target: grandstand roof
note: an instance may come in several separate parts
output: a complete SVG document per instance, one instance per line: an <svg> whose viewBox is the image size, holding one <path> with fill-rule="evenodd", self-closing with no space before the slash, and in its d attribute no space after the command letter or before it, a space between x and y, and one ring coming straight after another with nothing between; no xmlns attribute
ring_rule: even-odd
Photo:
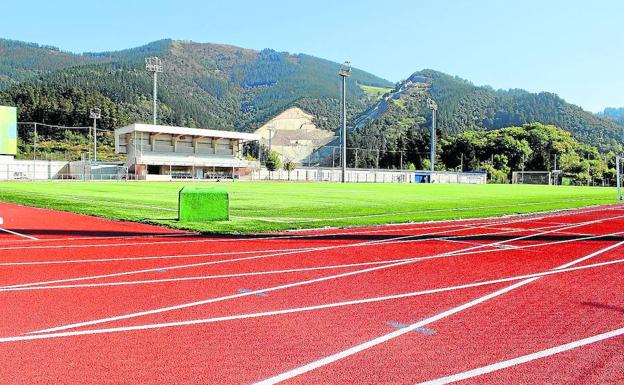
<svg viewBox="0 0 624 385"><path fill-rule="evenodd" d="M181 127L173 126L155 125L135 123L128 126L115 129L115 134L116 136L127 133L136 132L142 132L160 134L168 134L186 136L207 137L229 139L236 139L244 141L256 141L262 139L259 135L251 133L245 133L233 131L214 130L208 129Z"/></svg>

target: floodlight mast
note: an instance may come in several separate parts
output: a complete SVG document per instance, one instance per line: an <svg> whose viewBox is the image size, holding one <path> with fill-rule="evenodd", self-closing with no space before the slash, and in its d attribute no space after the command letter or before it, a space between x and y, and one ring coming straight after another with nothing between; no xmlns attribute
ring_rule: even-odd
<svg viewBox="0 0 624 385"><path fill-rule="evenodd" d="M351 68L351 63L346 60L339 70L338 74L342 79L342 87L341 110L342 125L341 132L341 166L342 170L341 177L342 184L346 182L346 164L347 160L346 151L347 151L346 144L346 78L350 76L352 71Z"/></svg>
<svg viewBox="0 0 624 385"><path fill-rule="evenodd" d="M432 110L432 122L431 126L430 149L430 154L431 172L435 172L436 148L437 145L436 140L436 125L438 105L432 98L427 98L427 104L428 108Z"/></svg>
<svg viewBox="0 0 624 385"><path fill-rule="evenodd" d="M93 142L94 157L93 159L95 163L97 160L97 123L96 125L97 119L101 119L101 110L98 108L91 108L90 111L89 117L94 120L93 121Z"/></svg>
<svg viewBox="0 0 624 385"><path fill-rule="evenodd" d="M149 57L145 59L145 67L148 72L153 72L153 124L156 125L157 123L157 74L163 72L163 67L161 59L157 57Z"/></svg>

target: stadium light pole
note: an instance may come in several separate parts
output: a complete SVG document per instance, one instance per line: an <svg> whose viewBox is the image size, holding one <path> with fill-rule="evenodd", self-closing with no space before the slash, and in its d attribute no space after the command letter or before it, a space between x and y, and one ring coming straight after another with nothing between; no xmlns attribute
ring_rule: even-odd
<svg viewBox="0 0 624 385"><path fill-rule="evenodd" d="M94 108L90 109L90 118L93 119L93 138L94 162L98 161L97 160L97 119L101 119L101 110L98 108Z"/></svg>
<svg viewBox="0 0 624 385"><path fill-rule="evenodd" d="M342 183L346 183L346 158L347 160L346 151L347 153L346 144L346 78L350 76L352 71L351 68L351 64L349 61L345 61L337 74L342 78L342 86L341 109L342 126L341 133L341 161L342 173L341 179Z"/></svg>
<svg viewBox="0 0 624 385"><path fill-rule="evenodd" d="M432 99L428 97L427 102L428 108L432 110L432 122L431 127L430 148L430 152L431 172L435 171L436 147L437 146L436 141L436 123L438 106L436 102Z"/></svg>
<svg viewBox="0 0 624 385"><path fill-rule="evenodd" d="M163 72L163 67L161 59L157 57L149 57L145 59L145 67L148 72L153 72L153 124L156 125L157 123L157 74Z"/></svg>

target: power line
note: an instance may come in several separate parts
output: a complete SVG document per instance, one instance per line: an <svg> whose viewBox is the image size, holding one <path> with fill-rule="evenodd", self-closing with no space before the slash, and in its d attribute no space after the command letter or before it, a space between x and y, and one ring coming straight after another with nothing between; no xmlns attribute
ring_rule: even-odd
<svg viewBox="0 0 624 385"><path fill-rule="evenodd" d="M36 125L42 127L53 128L62 129L79 130L92 129L92 127L90 126L66 126L54 125L36 122L19 122L16 124L21 125ZM112 129L100 128L99 130L101 131L114 132L114 130Z"/></svg>

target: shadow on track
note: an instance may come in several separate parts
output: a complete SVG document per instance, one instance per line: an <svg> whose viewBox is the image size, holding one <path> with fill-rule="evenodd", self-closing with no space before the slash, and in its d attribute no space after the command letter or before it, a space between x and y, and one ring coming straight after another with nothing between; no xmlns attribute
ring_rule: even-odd
<svg viewBox="0 0 624 385"><path fill-rule="evenodd" d="M582 305L584 305L602 309L611 310L619 312L624 314L624 307L606 304L595 302L581 302Z"/></svg>

